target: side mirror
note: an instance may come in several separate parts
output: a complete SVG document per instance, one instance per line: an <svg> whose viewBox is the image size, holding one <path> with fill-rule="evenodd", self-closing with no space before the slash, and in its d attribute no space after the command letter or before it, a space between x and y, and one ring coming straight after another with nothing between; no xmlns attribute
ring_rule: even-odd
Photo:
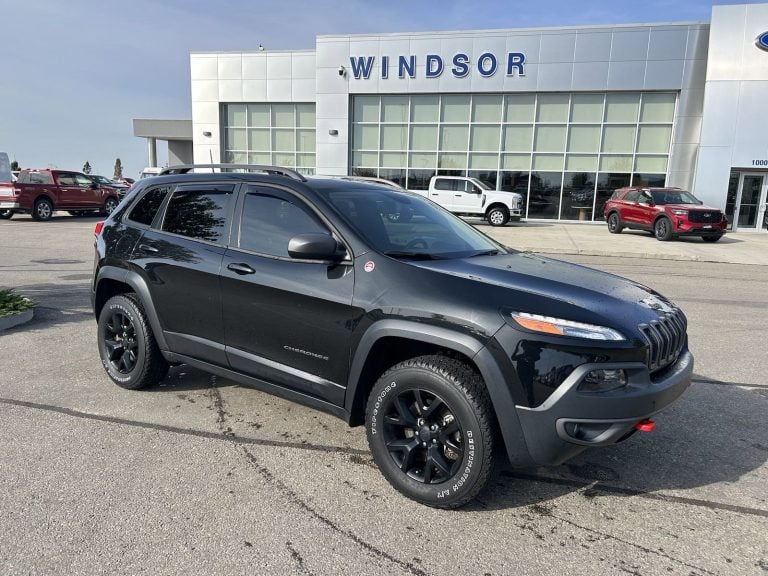
<svg viewBox="0 0 768 576"><path fill-rule="evenodd" d="M95 182L91 182L90 186L90 189L97 189L99 188L99 184Z"/></svg>
<svg viewBox="0 0 768 576"><path fill-rule="evenodd" d="M293 237L289 240L288 249L289 256L296 259L317 260L324 260L337 262L341 260L345 257L345 251L340 246L338 242L329 234L313 234L301 234Z"/></svg>

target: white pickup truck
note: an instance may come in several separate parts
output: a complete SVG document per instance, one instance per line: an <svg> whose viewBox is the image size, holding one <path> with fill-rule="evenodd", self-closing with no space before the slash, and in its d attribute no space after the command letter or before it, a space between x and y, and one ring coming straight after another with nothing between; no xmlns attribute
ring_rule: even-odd
<svg viewBox="0 0 768 576"><path fill-rule="evenodd" d="M430 199L455 214L462 216L477 216L484 217L491 226L504 226L511 217L519 219L521 215L523 197L519 193L494 190L476 178L452 176L432 176L428 190L412 191Z"/></svg>

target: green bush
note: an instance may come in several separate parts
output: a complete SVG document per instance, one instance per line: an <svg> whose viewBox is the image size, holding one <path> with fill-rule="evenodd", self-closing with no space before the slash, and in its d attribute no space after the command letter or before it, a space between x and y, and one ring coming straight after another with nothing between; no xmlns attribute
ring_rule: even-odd
<svg viewBox="0 0 768 576"><path fill-rule="evenodd" d="M0 291L0 318L23 312L36 306L37 303L30 299L14 293L13 289L4 289Z"/></svg>

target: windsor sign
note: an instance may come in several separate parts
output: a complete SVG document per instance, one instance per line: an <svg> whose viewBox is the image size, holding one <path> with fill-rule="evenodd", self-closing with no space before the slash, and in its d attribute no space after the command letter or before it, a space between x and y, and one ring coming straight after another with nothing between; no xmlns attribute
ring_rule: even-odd
<svg viewBox="0 0 768 576"><path fill-rule="evenodd" d="M445 73L449 73L457 78L465 78L474 69L483 77L491 77L502 70L507 76L525 76L525 54L518 52L509 52L501 59L491 52L484 52L476 59L471 59L467 54L458 53L447 59L437 54L426 54L423 58L423 75L427 78L438 78ZM417 73L417 65L422 66L422 60L416 55L400 55L391 57L386 54L377 59L375 56L350 56L350 63L353 79L368 79L373 74L384 79L388 78L392 67L396 68L398 78L415 78Z"/></svg>

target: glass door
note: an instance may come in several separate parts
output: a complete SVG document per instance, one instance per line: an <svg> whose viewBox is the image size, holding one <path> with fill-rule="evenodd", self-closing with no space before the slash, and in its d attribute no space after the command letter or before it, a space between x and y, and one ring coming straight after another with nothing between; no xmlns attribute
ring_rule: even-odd
<svg viewBox="0 0 768 576"><path fill-rule="evenodd" d="M735 211L732 217L733 229L742 231L751 230L766 230L766 194L768 187L768 175L756 173L741 173L737 196L735 204Z"/></svg>

